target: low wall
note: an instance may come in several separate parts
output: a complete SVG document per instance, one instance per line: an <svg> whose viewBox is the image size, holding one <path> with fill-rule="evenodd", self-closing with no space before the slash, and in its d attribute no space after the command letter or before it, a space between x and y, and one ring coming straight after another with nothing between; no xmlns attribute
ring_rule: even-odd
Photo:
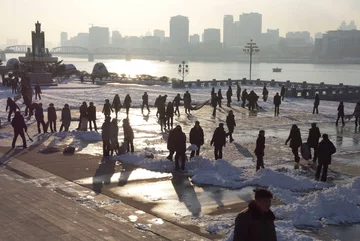
<svg viewBox="0 0 360 241"><path fill-rule="evenodd" d="M336 101L347 100L360 100L360 86L354 86L344 85L341 83L337 85L333 84L325 84L324 82L318 83L296 82L292 82L289 80L285 81L267 80L249 80L245 78L239 80L234 80L230 79L226 80L215 80L217 79L203 81L199 80L195 81L188 81L184 82L180 81L172 81L172 88L191 88L195 87L199 88L204 87L219 87L224 86L235 85L238 83L241 85L264 86L277 87L285 86L286 90L285 96L290 97L301 97L310 99L315 97L315 94L319 94L321 100L332 100Z"/></svg>

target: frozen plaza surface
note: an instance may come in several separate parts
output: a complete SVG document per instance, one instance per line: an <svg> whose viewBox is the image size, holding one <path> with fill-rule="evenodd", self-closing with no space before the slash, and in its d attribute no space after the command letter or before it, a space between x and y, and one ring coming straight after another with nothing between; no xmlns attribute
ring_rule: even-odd
<svg viewBox="0 0 360 241"><path fill-rule="evenodd" d="M313 100L297 99L286 99L280 107L280 117L273 117L272 97L279 89L269 87L270 97L267 103L259 102L263 110L253 114L240 107L233 95L233 108L227 108L223 99L223 108L218 108L216 119L211 116L211 109L208 105L187 117L181 108L181 116L174 119L175 124L180 124L187 136L196 119L200 121L205 133L205 144L202 149L201 156L187 163L189 179L172 175L173 163L164 158L167 154L166 145L167 133L160 133L160 127L157 123L154 108L148 117L142 115L139 108L143 92L148 91L150 106L154 103L156 96L167 94L170 101L178 93L183 94L186 90L172 89L168 86L116 85L100 87L84 84L69 83L43 90L42 102L45 107L52 102L59 111L66 102L74 109L73 118L82 101L93 101L97 107L98 127L103 123L102 106L104 99L112 99L115 94L119 94L122 102L127 92L131 95L133 107L130 111L130 121L135 133L135 154L116 157L123 163L122 167L128 163L142 168L131 171L115 168L114 172L82 178L74 181L86 185L90 185L102 179L102 175L108 175L111 183L118 183L127 171L129 182L122 185L111 185L103 188L103 192L135 199L139 202L148 202L156 204L151 211L159 216L184 224L194 224L200 227L201 232L217 233L223 236L230 234L237 210L231 211L232 206L251 199L251 189L246 187L260 186L269 187L283 204L273 208L278 219L276 223L279 240L313 240L297 233L295 228L306 227L320 228L330 224L353 223L360 222L360 179L355 177L359 175L359 136L353 122L347 123L345 127L336 127L334 123L336 118L338 103L321 101L319 107L320 115L312 115ZM313 170L293 170L293 158L290 148L284 144L292 124L297 124L301 130L303 141L307 140L308 130L313 122L318 123L321 133L327 133L338 149L330 169L328 185L313 181ZM71 143L77 146L79 153L101 155L101 134L74 132L69 133L43 134L35 136L36 143L63 145ZM235 142L227 145L224 150L224 160L213 162L213 151L209 144L213 132L218 123L224 122L229 109L233 109L237 124L234 135ZM255 166L253 155L257 134L260 129L266 130L265 169L255 174ZM210 99L211 88L189 89L194 103L200 103ZM5 125L0 134L3 139L1 146L10 146L12 129ZM6 98L11 91L2 89L0 104L1 116L5 117ZM152 171L145 186L131 179L140 179L135 175L146 177L147 170ZM345 113L350 114L354 111L355 104L345 103ZM254 89L260 96L262 89L258 87L241 86L249 91ZM150 152L155 155L155 159L146 159L145 155ZM33 134L37 131L33 124L28 131ZM71 129L77 128L77 122L73 121ZM120 123L119 141L123 139ZM126 117L123 109L119 119ZM225 97L227 88L223 88L222 92ZM302 161L306 168L308 162ZM234 85L233 93L237 92Z"/></svg>

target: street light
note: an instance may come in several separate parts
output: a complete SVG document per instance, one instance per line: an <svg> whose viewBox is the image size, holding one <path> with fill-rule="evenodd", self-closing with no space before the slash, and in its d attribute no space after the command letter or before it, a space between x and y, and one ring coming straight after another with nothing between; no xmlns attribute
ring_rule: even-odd
<svg viewBox="0 0 360 241"><path fill-rule="evenodd" d="M259 52L260 50L258 46L254 43L252 39L251 39L250 43L247 43L244 49L242 50L246 53L250 55L250 80L251 80L252 64L252 55Z"/></svg>
<svg viewBox="0 0 360 241"><path fill-rule="evenodd" d="M186 77L189 73L189 67L186 63L185 65L185 61L181 61L183 62L180 64L179 64L178 69L178 73L182 78L183 83L184 81L185 75Z"/></svg>

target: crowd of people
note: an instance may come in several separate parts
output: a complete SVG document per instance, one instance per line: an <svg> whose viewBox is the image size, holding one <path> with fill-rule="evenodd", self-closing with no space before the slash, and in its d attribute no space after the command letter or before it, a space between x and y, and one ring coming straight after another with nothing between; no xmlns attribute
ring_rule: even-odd
<svg viewBox="0 0 360 241"><path fill-rule="evenodd" d="M180 116L179 106L183 103L186 114L190 115L191 111L195 109L192 105L191 94L187 91L181 96L179 92L172 101L167 101L167 95L159 96L155 99L156 115L162 131L166 129L169 133L167 145L170 153L168 159L172 160L175 153L175 169L185 169L186 136L179 125L174 128L174 115ZM119 95L115 94L112 103L106 98L102 111L105 120L102 126L103 150L104 156L122 153L121 148L117 139L118 133L118 114L122 108L125 108L127 118L123 120L125 151L134 152L133 144L134 134L128 118L132 100L130 94L126 95L122 105ZM47 109L47 123L45 119L42 103L32 103L33 95L40 100L42 92L40 86L36 83L34 91L28 81L22 81L16 89L19 89L25 105L25 117L31 118L35 111L38 133L47 133L50 126L50 132L57 132L56 122L57 118L56 108L51 102ZM210 144L214 146L214 159L221 159L223 147L225 147L227 136L231 144L234 140L232 135L236 126L235 117L231 109L226 118L227 131L225 131L224 123L220 123L214 132ZM88 104L84 101L79 109L80 116L77 130L86 131L89 125L90 131L98 131L96 120L96 107L92 101ZM24 133L25 129L23 124L24 118L20 112L20 108L10 96L7 101L6 111L9 111L8 121L12 121L10 116L15 115L12 122L14 129L14 137L13 148L19 135L23 138L24 148L26 145ZM315 122L309 132L307 143L310 148L314 149L313 161L319 160L319 167L323 156L330 156L325 153L327 149L320 148L319 140L321 136ZM236 96L238 102L242 101L241 107L248 107L251 112L260 108L258 104L259 97L253 90L248 93L246 88L242 91L241 87L237 82L236 87ZM204 134L198 120L190 132L190 143L196 148L191 152L190 159L199 154L201 146L204 145ZM297 164L300 159L298 152L302 144L300 129L294 124L285 145L290 141L290 147L294 155L294 159ZM255 155L257 159L256 171L264 167L265 131L261 130L256 142ZM61 111L61 125L59 131L69 131L72 117L69 105L65 104ZM212 87L210 104L213 108L213 116L215 116L217 107L222 108L222 93L220 88L217 92ZM279 117L279 108L285 97L285 87L281 86L281 91L274 96L273 101L275 108L274 115ZM147 92L142 95L141 111L144 115L145 108L150 115L149 100ZM336 121L336 126L341 117L344 126L344 105L341 101L338 108L338 117ZM360 124L360 102L355 107L354 113L356 126ZM231 85L226 92L227 106L231 107L233 91ZM4 85L8 86L19 82L18 78L10 76L5 78ZM320 102L319 94L315 95L313 113L317 113ZM262 92L262 101L267 102L269 92L265 85ZM321 163L324 175L320 180L326 180L327 166ZM328 139L324 133L322 142L328 143ZM115 118L111 120L111 113L115 113Z"/></svg>

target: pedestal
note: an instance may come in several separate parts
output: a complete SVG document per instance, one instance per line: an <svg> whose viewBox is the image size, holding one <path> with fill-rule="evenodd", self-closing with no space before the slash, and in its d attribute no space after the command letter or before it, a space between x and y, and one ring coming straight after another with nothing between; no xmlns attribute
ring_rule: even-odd
<svg viewBox="0 0 360 241"><path fill-rule="evenodd" d="M30 83L31 85L35 85L37 82L40 85L54 85L53 79L52 78L52 74L50 73L27 73L27 77L30 79Z"/></svg>

